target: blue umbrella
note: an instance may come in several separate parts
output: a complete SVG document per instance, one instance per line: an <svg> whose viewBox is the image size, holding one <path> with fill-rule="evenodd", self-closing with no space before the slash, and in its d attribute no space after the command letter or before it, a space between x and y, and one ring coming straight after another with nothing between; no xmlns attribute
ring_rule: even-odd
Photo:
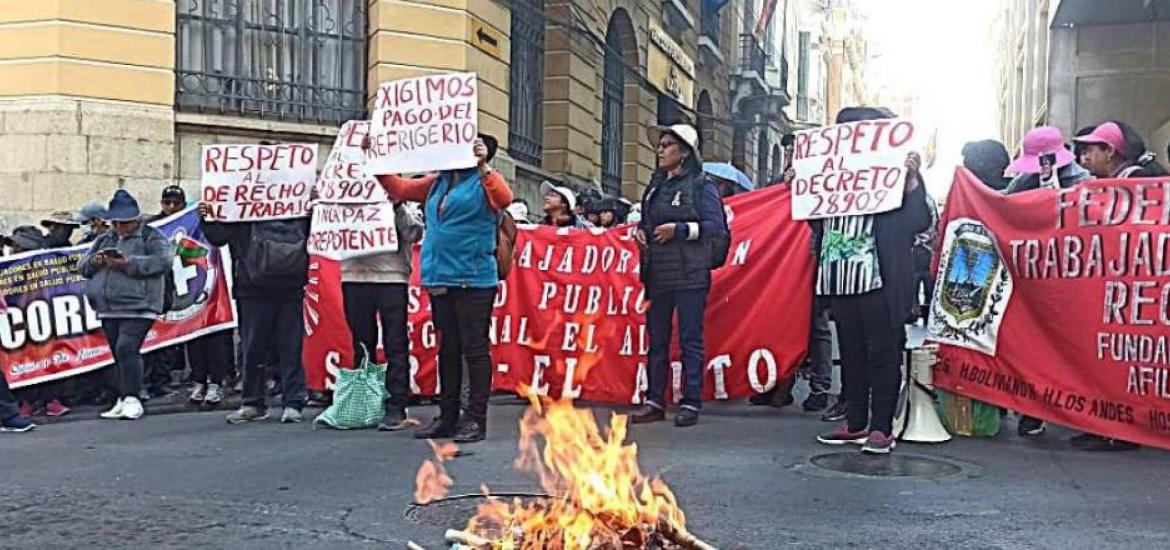
<svg viewBox="0 0 1170 550"><path fill-rule="evenodd" d="M721 162L703 162L703 169L706 174L735 183L744 189L750 191L755 189L755 185L747 175L729 163Z"/></svg>

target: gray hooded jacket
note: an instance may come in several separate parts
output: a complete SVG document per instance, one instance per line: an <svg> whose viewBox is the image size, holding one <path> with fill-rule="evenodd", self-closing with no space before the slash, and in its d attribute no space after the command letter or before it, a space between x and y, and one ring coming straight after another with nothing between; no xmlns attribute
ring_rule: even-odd
<svg viewBox="0 0 1170 550"><path fill-rule="evenodd" d="M86 296L99 318L139 318L154 319L163 312L165 285L164 276L170 276L174 251L173 244L158 230L140 221L138 229L124 239L111 230L99 236L79 261L78 266L81 275L89 279L86 288ZM129 260L125 270L98 267L95 262L98 251L115 247Z"/></svg>

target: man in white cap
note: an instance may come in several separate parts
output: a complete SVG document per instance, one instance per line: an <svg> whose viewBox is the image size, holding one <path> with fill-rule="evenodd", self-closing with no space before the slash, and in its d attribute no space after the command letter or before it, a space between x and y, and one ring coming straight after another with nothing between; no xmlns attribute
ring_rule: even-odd
<svg viewBox="0 0 1170 550"><path fill-rule="evenodd" d="M583 229L591 227L583 219L576 214L577 200L576 194L566 186L557 186L546 180L541 184L540 189L544 199L543 209L545 215L541 222L542 225L548 225L558 227L568 227Z"/></svg>

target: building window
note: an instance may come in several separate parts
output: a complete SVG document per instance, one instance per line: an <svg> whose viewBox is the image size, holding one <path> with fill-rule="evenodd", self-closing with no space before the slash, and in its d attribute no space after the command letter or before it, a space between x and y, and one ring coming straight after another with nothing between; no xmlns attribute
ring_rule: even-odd
<svg viewBox="0 0 1170 550"><path fill-rule="evenodd" d="M756 182L766 182L769 177L769 159L770 145L768 141L768 135L767 130L761 130L758 135L757 152L757 165Z"/></svg>
<svg viewBox="0 0 1170 550"><path fill-rule="evenodd" d="M697 130L699 134L699 148L702 156L713 158L714 150L714 127L712 102L709 94L707 90L702 90L699 95L696 117L697 119Z"/></svg>
<svg viewBox="0 0 1170 550"><path fill-rule="evenodd" d="M798 72L797 95L797 120L806 121L809 119L809 96L808 96L810 61L810 32L800 32L798 36Z"/></svg>
<svg viewBox="0 0 1170 550"><path fill-rule="evenodd" d="M544 56L545 46L545 29L543 16L544 0L514 0L511 12L511 38L509 152L514 159L538 167L542 165Z"/></svg>
<svg viewBox="0 0 1170 550"><path fill-rule="evenodd" d="M604 66L602 129L602 191L608 195L621 196L622 170L622 139L625 79L625 68L622 57L622 42L618 25L618 16L611 18L606 37L606 46Z"/></svg>
<svg viewBox="0 0 1170 550"><path fill-rule="evenodd" d="M176 70L176 104L180 110L324 124L338 124L347 120L365 118L366 46L366 0L176 0L177 65Z"/></svg>
<svg viewBox="0 0 1170 550"><path fill-rule="evenodd" d="M701 19L701 29L702 35L710 40L714 44L718 47L720 40L720 18L718 8L716 6L717 2L713 2L709 0L702 0Z"/></svg>

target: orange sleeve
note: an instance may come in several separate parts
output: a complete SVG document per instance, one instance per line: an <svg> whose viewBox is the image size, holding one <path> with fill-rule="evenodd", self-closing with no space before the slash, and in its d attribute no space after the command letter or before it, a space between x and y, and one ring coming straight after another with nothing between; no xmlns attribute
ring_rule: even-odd
<svg viewBox="0 0 1170 550"><path fill-rule="evenodd" d="M508 184L501 174L497 171L492 171L482 182L487 195L490 207L495 211L499 211L510 205L514 198L513 192Z"/></svg>
<svg viewBox="0 0 1170 550"><path fill-rule="evenodd" d="M438 173L433 173L417 178L406 178L396 175L376 175L377 180L393 199L417 202L425 202L432 186L438 178Z"/></svg>

